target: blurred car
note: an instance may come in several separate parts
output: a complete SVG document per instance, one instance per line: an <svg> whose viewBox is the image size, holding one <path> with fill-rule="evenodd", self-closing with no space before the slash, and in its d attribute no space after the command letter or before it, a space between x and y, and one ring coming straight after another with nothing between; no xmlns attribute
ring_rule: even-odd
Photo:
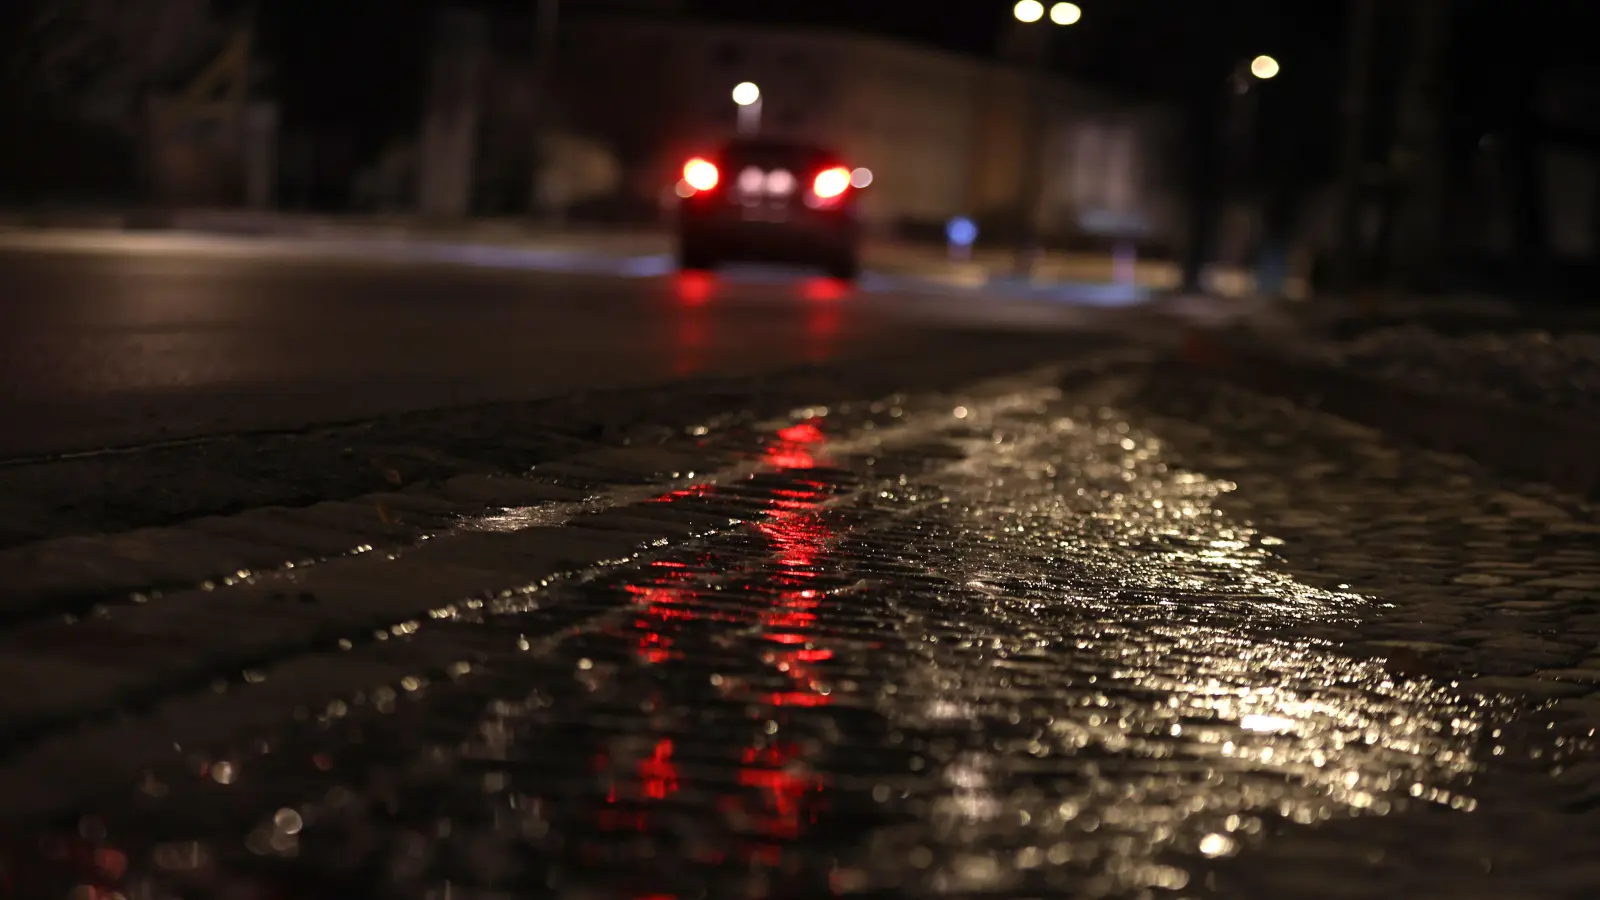
<svg viewBox="0 0 1600 900"><path fill-rule="evenodd" d="M712 153L694 158L685 163L677 191L681 200L677 222L677 258L681 269L710 269L725 261L784 262L819 266L835 278L853 279L859 274L861 233L858 211L859 189L852 184L852 172L833 151L804 142L775 138L741 138L728 141Z"/></svg>

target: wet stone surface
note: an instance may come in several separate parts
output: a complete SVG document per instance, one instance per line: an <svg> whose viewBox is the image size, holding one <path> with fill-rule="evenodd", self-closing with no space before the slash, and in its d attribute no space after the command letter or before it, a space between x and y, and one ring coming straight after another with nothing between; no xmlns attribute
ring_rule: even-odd
<svg viewBox="0 0 1600 900"><path fill-rule="evenodd" d="M1344 365L1434 391L1484 396L1521 405L1553 409L1593 419L1600 411L1600 333L1578 332L1554 335L1541 331L1532 331L1446 336L1424 327L1400 327L1373 332L1332 350Z"/></svg>
<svg viewBox="0 0 1600 900"><path fill-rule="evenodd" d="M130 897L640 898L865 896L1302 897L1588 897L1600 884L1592 849L1600 835L1600 614L1591 595L1600 567L1593 512L1563 496L1501 482L1458 461L1393 446L1372 433L1258 398L1124 364L1091 378L1029 379L1002 390L841 409L821 407L719 445L737 463L724 477L652 489L604 512L606 529L639 536L625 557L587 562L522 588L461 599L333 653L390 667L396 678L322 696L271 726L146 754L124 784L22 831L15 869L64 895L77 884L110 886ZM475 523L488 536L581 525L524 514ZM270 670L215 697L241 708L283 679ZM649 532L651 521L697 523Z"/></svg>
<svg viewBox="0 0 1600 900"><path fill-rule="evenodd" d="M918 390L945 390L1026 367L1020 360L1052 361L1074 344L1095 345L1104 340L1052 333L1031 337L1009 332L1001 335L963 334L916 353L888 350L862 358L743 377L705 378L658 387L568 393L542 399L411 413L282 433L217 437L73 455L62 459L0 459L0 575L10 575L9 555L34 541L160 526L261 507L303 505L456 480L450 495L469 502L497 498L503 485L483 483L494 476L517 475L536 465L561 463L581 455L667 439L692 423L714 432L749 424L811 402L876 399L915 384Z"/></svg>

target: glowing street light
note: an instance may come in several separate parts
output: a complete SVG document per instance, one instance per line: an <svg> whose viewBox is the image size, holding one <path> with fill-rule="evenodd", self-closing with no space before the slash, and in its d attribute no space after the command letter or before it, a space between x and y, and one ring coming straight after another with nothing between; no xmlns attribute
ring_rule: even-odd
<svg viewBox="0 0 1600 900"><path fill-rule="evenodd" d="M732 98L738 107L739 131L748 134L753 134L759 131L760 124L762 99L759 87L751 81L737 84L732 91Z"/></svg>
<svg viewBox="0 0 1600 900"><path fill-rule="evenodd" d="M1037 210L1032 205L1039 188L1043 165L1042 160L1032 157L1023 168L1025 182L1018 194L1018 202L1022 206L1021 217L1025 224L1018 250L1018 274L1025 277L1031 274L1032 260L1037 248ZM1032 101L1036 111L1032 117L1031 134L1026 143L1029 154L1037 154L1043 141L1044 119L1042 112L1044 85L1049 63L1050 41L1045 33L1035 33L1036 40L1032 41ZM1083 18L1083 10L1074 2L1054 2L1048 10L1050 22L1058 26L1072 26ZM1046 9L1042 0L1018 0L1013 7L1014 18L1026 26L1044 19Z"/></svg>
<svg viewBox="0 0 1600 900"><path fill-rule="evenodd" d="M1048 11L1050 21L1055 24L1065 26L1075 24L1081 20L1083 12L1080 6L1071 2L1057 2L1050 6ZM1044 4L1038 0L1018 0L1013 9L1014 18L1025 24L1032 24L1040 21L1045 17L1046 11Z"/></svg>
<svg viewBox="0 0 1600 900"><path fill-rule="evenodd" d="M1276 76L1280 71L1279 63L1272 57L1267 55L1259 55L1252 60L1249 67L1252 75L1260 80L1267 80Z"/></svg>
<svg viewBox="0 0 1600 900"><path fill-rule="evenodd" d="M1083 14L1081 9L1077 4L1069 2L1058 2L1050 7L1050 19L1055 25L1067 26L1075 24L1081 20Z"/></svg>

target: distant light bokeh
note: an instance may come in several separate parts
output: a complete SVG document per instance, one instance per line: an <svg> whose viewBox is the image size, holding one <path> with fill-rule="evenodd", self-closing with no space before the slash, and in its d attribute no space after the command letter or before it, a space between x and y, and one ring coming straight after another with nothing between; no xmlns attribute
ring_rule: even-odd
<svg viewBox="0 0 1600 900"><path fill-rule="evenodd" d="M1081 20L1083 14L1081 7L1074 3L1068 2L1057 2L1050 9L1050 17L1052 22L1058 25L1072 25Z"/></svg>
<svg viewBox="0 0 1600 900"><path fill-rule="evenodd" d="M737 105L748 106L757 102L760 98L760 91L758 86L751 82L742 82L733 89L732 98Z"/></svg>
<svg viewBox="0 0 1600 900"><path fill-rule="evenodd" d="M1261 55L1254 58L1250 65L1251 74L1259 79L1270 79L1279 74L1280 68L1279 64L1273 57L1266 55Z"/></svg>

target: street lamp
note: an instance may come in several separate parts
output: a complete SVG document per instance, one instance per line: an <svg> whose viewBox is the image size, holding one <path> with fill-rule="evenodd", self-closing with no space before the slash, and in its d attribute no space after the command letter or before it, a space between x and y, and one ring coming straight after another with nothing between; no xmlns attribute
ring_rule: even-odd
<svg viewBox="0 0 1600 900"><path fill-rule="evenodd" d="M1226 203L1234 193L1246 192L1246 202L1257 217L1261 216L1254 178L1269 174L1255 165L1260 95L1267 87L1257 83L1274 79L1281 71L1281 66L1273 56L1262 54L1249 59L1238 57L1233 58L1219 97L1212 141L1214 157L1210 157L1205 187L1196 190L1197 199L1191 206L1191 247L1185 263L1183 279L1186 290L1203 290L1202 275L1212 249L1209 239L1216 227L1215 203Z"/></svg>
<svg viewBox="0 0 1600 900"><path fill-rule="evenodd" d="M1258 255L1257 288L1264 295L1274 295L1280 290L1284 274L1281 217L1282 187L1270 172L1258 165L1262 86L1257 84L1274 78L1282 71L1279 62L1273 56L1262 54L1247 60L1239 60L1230 79L1233 87L1225 101L1223 148L1225 163L1224 183L1240 194L1251 215L1259 244Z"/></svg>
<svg viewBox="0 0 1600 900"><path fill-rule="evenodd" d="M1250 157L1255 145L1260 89L1256 84L1273 78L1280 73L1280 64L1271 56L1259 55L1249 60L1238 59L1228 78L1228 89L1223 100L1222 121L1222 140L1225 150L1241 174L1251 167Z"/></svg>
<svg viewBox="0 0 1600 900"><path fill-rule="evenodd" d="M1021 230L1017 259L1017 274L1024 278L1031 273L1038 242L1038 197L1042 192L1043 168L1042 147L1046 130L1044 105L1046 72L1049 59L1049 42L1047 38L1031 41L1031 102L1029 112L1028 137L1018 201ZM1049 21L1056 26L1071 26L1081 21L1083 14L1081 7L1071 2L1056 2L1048 8ZM1045 17L1046 9L1041 0L1020 0L1013 7L1013 17L1025 26L1038 23Z"/></svg>
<svg viewBox="0 0 1600 900"><path fill-rule="evenodd" d="M534 98L530 155L532 172L529 208L535 216L552 220L558 218L561 211L550 199L547 182L549 139L553 136L554 90L554 71L559 19L559 0L535 0L534 71Z"/></svg>
<svg viewBox="0 0 1600 900"><path fill-rule="evenodd" d="M1066 26L1075 24L1082 19L1082 10L1077 4L1069 2L1057 2L1050 9L1050 17L1052 22L1057 25Z"/></svg>
<svg viewBox="0 0 1600 900"><path fill-rule="evenodd" d="M1049 7L1049 17L1052 23L1065 26L1075 24L1082 18L1082 9L1077 4L1069 2L1058 2ZM1013 15L1019 21L1025 24L1037 23L1044 18L1046 10L1044 4L1038 0L1018 0L1013 9Z"/></svg>
<svg viewBox="0 0 1600 900"><path fill-rule="evenodd" d="M742 133L753 134L759 131L761 114L762 99L759 87L751 82L741 82L732 90L732 98L739 108L739 129Z"/></svg>

